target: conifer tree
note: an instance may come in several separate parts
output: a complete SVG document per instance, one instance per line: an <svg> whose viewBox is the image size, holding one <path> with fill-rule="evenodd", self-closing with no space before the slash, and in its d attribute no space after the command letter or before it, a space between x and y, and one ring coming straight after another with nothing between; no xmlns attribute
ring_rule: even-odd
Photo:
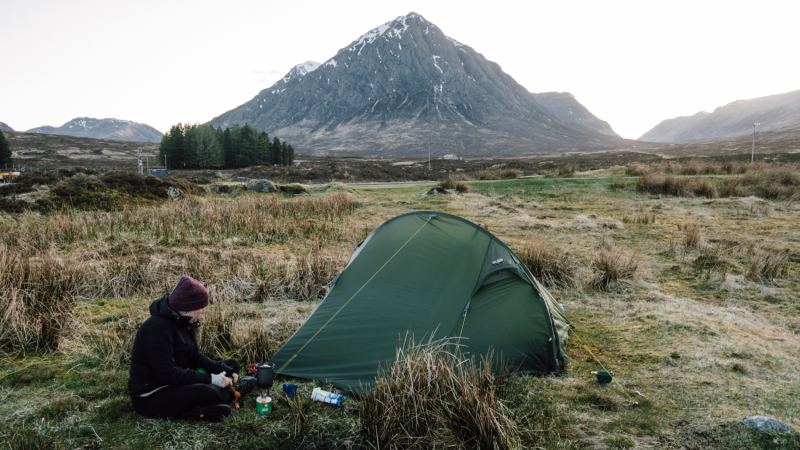
<svg viewBox="0 0 800 450"><path fill-rule="evenodd" d="M258 152L257 165L269 165L271 152L270 151L271 147L268 133L262 131L258 136L257 144L258 146Z"/></svg>
<svg viewBox="0 0 800 450"><path fill-rule="evenodd" d="M0 163L4 166L8 164L13 164L12 153L9 144L4 135L2 131L0 131Z"/></svg>
<svg viewBox="0 0 800 450"><path fill-rule="evenodd" d="M168 167L177 168L183 168L185 164L184 155L184 126L180 123L171 127L168 133L163 136L159 148L159 159L163 160L166 155Z"/></svg>

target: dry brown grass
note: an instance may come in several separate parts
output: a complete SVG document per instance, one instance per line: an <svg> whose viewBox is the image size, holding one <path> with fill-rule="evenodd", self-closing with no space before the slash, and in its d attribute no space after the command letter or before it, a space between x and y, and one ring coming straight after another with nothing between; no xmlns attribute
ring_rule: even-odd
<svg viewBox="0 0 800 450"><path fill-rule="evenodd" d="M658 195L689 197L698 196L710 198L714 198L718 196L717 188L707 179L700 179L684 178L673 175L664 176L653 173L647 173L638 180L636 188L637 192Z"/></svg>
<svg viewBox="0 0 800 450"><path fill-rule="evenodd" d="M454 448L508 449L512 447L519 431L514 421L510 419L499 395L504 383L504 372L501 367L498 375L493 375L491 370L481 370L495 365L490 356L483 362L461 358L459 353L449 353L453 348L447 341L421 346L410 345L405 349L398 349L395 361L380 370L374 386L360 397L364 437L368 445L377 448L403 449L410 448L427 448L433 445Z"/></svg>
<svg viewBox="0 0 800 450"><path fill-rule="evenodd" d="M794 167L777 167L757 166L748 170L742 175L724 180L721 190L721 195L727 197L741 197L754 196L770 200L795 201L800 199L800 172Z"/></svg>
<svg viewBox="0 0 800 450"><path fill-rule="evenodd" d="M506 168L504 169L489 169L482 171L476 173L475 177L479 180L487 180L510 179L515 179L519 178L523 174L520 170L512 168Z"/></svg>
<svg viewBox="0 0 800 450"><path fill-rule="evenodd" d="M749 262L746 267L744 275L746 279L763 283L773 284L775 278L788 274L788 264L790 253L788 250L779 251L757 248L752 252Z"/></svg>
<svg viewBox="0 0 800 450"><path fill-rule="evenodd" d="M684 245L686 250L697 249L701 248L705 245L705 241L702 229L699 224L693 223L685 223L678 226L679 230L684 231Z"/></svg>
<svg viewBox="0 0 800 450"><path fill-rule="evenodd" d="M538 280L547 287L554 288L572 288L580 286L580 263L578 259L567 251L560 250L550 245L546 237L531 239L518 248L514 250L524 264Z"/></svg>
<svg viewBox="0 0 800 450"><path fill-rule="evenodd" d="M642 271L643 261L641 256L634 252L623 250L619 248L614 248L610 250L602 250L593 257L591 263L593 272L587 283L591 288L603 290L610 289L621 283L633 283L638 282Z"/></svg>
<svg viewBox="0 0 800 450"><path fill-rule="evenodd" d="M18 248L0 244L0 347L16 349L57 350L66 331L74 321L74 307L77 301L78 293L84 281L84 273L75 269L71 263L49 254L33 257L30 253L20 252Z"/></svg>
<svg viewBox="0 0 800 450"><path fill-rule="evenodd" d="M470 186L465 183L463 177L451 174L446 177L438 181L437 184L444 189L453 190L459 193L467 193L471 190Z"/></svg>

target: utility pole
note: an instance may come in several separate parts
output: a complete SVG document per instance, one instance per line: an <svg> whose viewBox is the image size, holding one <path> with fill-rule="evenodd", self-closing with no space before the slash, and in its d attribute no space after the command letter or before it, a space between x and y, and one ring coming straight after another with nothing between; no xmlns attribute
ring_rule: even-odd
<svg viewBox="0 0 800 450"><path fill-rule="evenodd" d="M760 125L760 123L754 123L753 126L753 137L751 153L751 165L754 161L754 148L755 138L756 126Z"/></svg>
<svg viewBox="0 0 800 450"><path fill-rule="evenodd" d="M142 155L143 147L139 147L137 148L138 152L138 164L137 168L138 172L139 175L143 175L143 170Z"/></svg>
<svg viewBox="0 0 800 450"><path fill-rule="evenodd" d="M168 169L167 166L167 157L165 154L164 157L165 170Z"/></svg>

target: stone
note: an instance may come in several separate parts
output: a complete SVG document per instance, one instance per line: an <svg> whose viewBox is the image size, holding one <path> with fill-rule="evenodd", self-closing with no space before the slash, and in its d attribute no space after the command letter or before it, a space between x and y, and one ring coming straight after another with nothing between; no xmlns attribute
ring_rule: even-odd
<svg viewBox="0 0 800 450"><path fill-rule="evenodd" d="M743 420L743 423L749 426L765 432L789 432L792 430L790 426L779 420L759 415L749 417Z"/></svg>
<svg viewBox="0 0 800 450"><path fill-rule="evenodd" d="M248 182L249 179L245 177L236 177L236 181L239 182Z"/></svg>
<svg viewBox="0 0 800 450"><path fill-rule="evenodd" d="M174 201L177 201L181 196L181 194L179 190L174 187L170 186L167 190L167 194L170 199Z"/></svg>
<svg viewBox="0 0 800 450"><path fill-rule="evenodd" d="M460 160L461 158L454 154L444 154L446 155L442 156L442 159L447 160Z"/></svg>
<svg viewBox="0 0 800 450"><path fill-rule="evenodd" d="M245 184L245 189L254 191L259 192L269 193L274 192L278 192L276 187L271 181L264 179L259 180L251 180Z"/></svg>
<svg viewBox="0 0 800 450"><path fill-rule="evenodd" d="M215 172L213 176L215 177L213 178L217 178L219 179L223 178L223 176L221 172Z"/></svg>
<svg viewBox="0 0 800 450"><path fill-rule="evenodd" d="M429 190L426 194L427 195L446 195L450 193L445 189L439 186L435 186L435 187Z"/></svg>

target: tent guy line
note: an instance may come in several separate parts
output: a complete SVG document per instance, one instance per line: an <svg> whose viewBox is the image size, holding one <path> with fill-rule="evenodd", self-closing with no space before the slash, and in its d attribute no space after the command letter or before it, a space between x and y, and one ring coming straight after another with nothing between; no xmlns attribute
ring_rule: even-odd
<svg viewBox="0 0 800 450"><path fill-rule="evenodd" d="M275 373L280 374L298 355L334 318L358 295L365 286L371 282L395 256L420 232L436 215L430 215L429 219L393 254L369 280L339 309L294 355Z"/></svg>

